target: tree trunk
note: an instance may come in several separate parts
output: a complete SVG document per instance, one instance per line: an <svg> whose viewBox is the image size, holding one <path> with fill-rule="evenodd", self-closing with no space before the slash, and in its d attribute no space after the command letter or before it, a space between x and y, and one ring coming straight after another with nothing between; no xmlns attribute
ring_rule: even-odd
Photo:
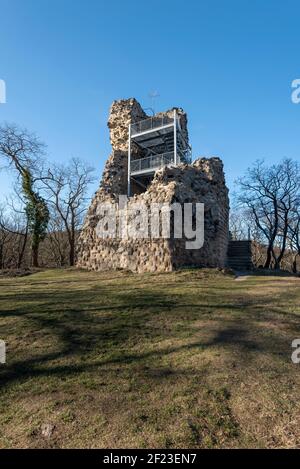
<svg viewBox="0 0 300 469"><path fill-rule="evenodd" d="M74 238L72 238L70 242L70 249L69 258L70 266L74 266L75 262L75 245Z"/></svg>
<svg viewBox="0 0 300 469"><path fill-rule="evenodd" d="M267 250L267 255L266 260L264 266L265 269L269 269L270 267L272 256L272 248L270 245Z"/></svg>
<svg viewBox="0 0 300 469"><path fill-rule="evenodd" d="M24 255L27 242L28 233L26 227L26 231L24 235L22 246L21 250L18 257L18 269L21 268L22 263Z"/></svg>
<svg viewBox="0 0 300 469"><path fill-rule="evenodd" d="M75 228L74 217L72 217L71 226L71 228L69 232L69 239L70 251L69 256L70 266L74 266L75 264Z"/></svg>
<svg viewBox="0 0 300 469"><path fill-rule="evenodd" d="M32 253L33 267L39 267L38 257L39 249L39 245L37 245L32 247Z"/></svg>
<svg viewBox="0 0 300 469"><path fill-rule="evenodd" d="M292 272L296 274L297 272L297 254L295 254L293 258L292 267Z"/></svg>

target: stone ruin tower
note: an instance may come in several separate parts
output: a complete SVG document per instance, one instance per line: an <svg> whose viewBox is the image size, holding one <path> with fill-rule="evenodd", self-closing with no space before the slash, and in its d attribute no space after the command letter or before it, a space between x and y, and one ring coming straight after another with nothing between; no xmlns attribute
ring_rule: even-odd
<svg viewBox="0 0 300 469"><path fill-rule="evenodd" d="M136 272L166 272L185 266L225 267L226 263L229 233L228 224L229 211L228 190L225 183L222 161L217 157L197 159L191 163L191 149L188 142L187 117L180 107L149 117L134 98L125 100L113 101L108 122L112 152L105 165L101 182L88 211L78 243L77 262L78 267L94 270L126 269ZM100 216L97 210L100 204L110 203L117 204L120 195L129 195L127 209L137 202L143 202L148 206L152 203L191 203L200 202L204 203L204 244L202 248L189 250L185 248L185 239L156 237L145 239L102 238L97 236L96 229Z"/></svg>

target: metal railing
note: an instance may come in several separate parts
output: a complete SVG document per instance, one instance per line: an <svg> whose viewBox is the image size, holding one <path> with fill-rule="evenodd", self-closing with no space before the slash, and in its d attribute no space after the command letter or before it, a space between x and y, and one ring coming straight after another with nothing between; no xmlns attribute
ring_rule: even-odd
<svg viewBox="0 0 300 469"><path fill-rule="evenodd" d="M130 169L132 174L150 170L153 169L157 169L166 165L174 163L174 152L169 152L162 154L157 155L153 155L140 159L131 161Z"/></svg>
<svg viewBox="0 0 300 469"><path fill-rule="evenodd" d="M131 161L130 170L131 174L146 171L153 169L157 169L166 165L174 164L174 152L168 152L163 154L155 155L151 155L151 156ZM184 163L191 164L191 154L189 151L184 153L180 152L177 153L177 164Z"/></svg>
<svg viewBox="0 0 300 469"><path fill-rule="evenodd" d="M186 148L188 149L182 150L178 150L177 153L177 163L184 163L191 164L192 160L192 153L190 147Z"/></svg>
<svg viewBox="0 0 300 469"><path fill-rule="evenodd" d="M133 136L140 133L164 126L173 124L174 122L174 118L166 115L165 116L159 117L155 116L150 118L145 119L141 121L131 124L131 136Z"/></svg>

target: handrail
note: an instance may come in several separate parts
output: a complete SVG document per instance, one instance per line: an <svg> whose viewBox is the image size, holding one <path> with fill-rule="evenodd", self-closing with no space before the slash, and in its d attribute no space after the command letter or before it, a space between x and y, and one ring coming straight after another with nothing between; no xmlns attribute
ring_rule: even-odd
<svg viewBox="0 0 300 469"><path fill-rule="evenodd" d="M150 169L153 169L162 167L169 164L173 163L174 159L174 154L173 152L169 152L167 153L156 155L152 155L148 157L143 158L136 160L132 160L131 163L131 173L138 172L146 171Z"/></svg>
<svg viewBox="0 0 300 469"><path fill-rule="evenodd" d="M154 116L131 124L131 135L133 136L140 133L160 127L173 124L174 122L174 118L167 115L165 115L161 117Z"/></svg>
<svg viewBox="0 0 300 469"><path fill-rule="evenodd" d="M130 172L133 173L147 171L151 169L156 169L170 164L174 164L174 152L169 152L161 154L157 154L131 161L130 168ZM178 152L177 156L179 160L177 163L190 163L191 159L189 154L179 154Z"/></svg>

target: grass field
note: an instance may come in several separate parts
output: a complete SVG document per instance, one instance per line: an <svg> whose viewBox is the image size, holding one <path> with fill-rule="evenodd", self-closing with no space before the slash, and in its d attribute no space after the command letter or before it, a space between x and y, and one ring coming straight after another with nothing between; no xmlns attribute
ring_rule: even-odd
<svg viewBox="0 0 300 469"><path fill-rule="evenodd" d="M73 270L51 270L19 278L0 278L0 338L7 342L7 364L0 366L1 393L0 398L0 444L1 448L18 447L152 447L206 447L300 447L300 366L291 362L291 341L300 336L300 278L252 276L238 279L214 270L185 270L173 273L136 275L124 272L92 273Z"/></svg>

